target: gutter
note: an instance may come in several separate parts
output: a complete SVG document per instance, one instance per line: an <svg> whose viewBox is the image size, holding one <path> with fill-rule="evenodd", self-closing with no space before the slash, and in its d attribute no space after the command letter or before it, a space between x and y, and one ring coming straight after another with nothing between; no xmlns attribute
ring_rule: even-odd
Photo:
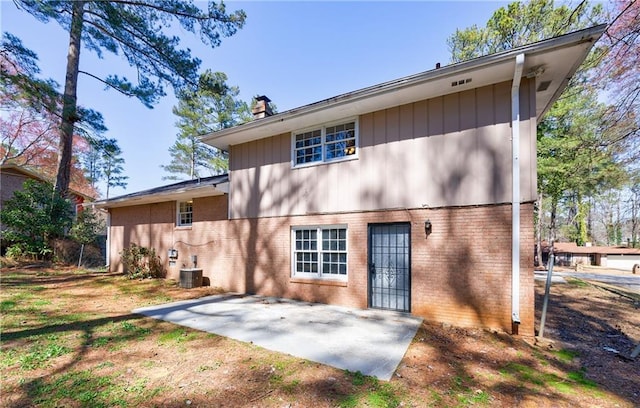
<svg viewBox="0 0 640 408"><path fill-rule="evenodd" d="M512 122L511 127L512 149L512 322L514 326L514 332L517 333L516 325L520 324L520 165L519 161L520 139L520 99L519 97L520 85L525 58L525 53L519 53L515 59L515 67L513 81L511 91L511 102Z"/></svg>
<svg viewBox="0 0 640 408"><path fill-rule="evenodd" d="M188 186L177 189L157 192L154 193L138 192L110 199L101 200L94 203L95 207L102 209L114 208L124 206L147 204L173 200L176 197L190 193L195 197L195 193L203 191L209 191L210 187L218 191L222 194L228 194L229 186L227 181L215 183L200 183L195 186Z"/></svg>
<svg viewBox="0 0 640 408"><path fill-rule="evenodd" d="M539 53L572 46L584 42L595 42L606 28L605 24L597 26L541 41L518 48L453 64L443 67L401 78L340 95L250 122L200 136L202 142L212 145L216 145L216 141L241 133L259 129L316 113L329 108L355 104L364 100L384 95L454 75L463 75L468 72L508 61L515 56L521 54L528 54L533 57ZM227 150L231 144L225 142L226 147L222 150Z"/></svg>

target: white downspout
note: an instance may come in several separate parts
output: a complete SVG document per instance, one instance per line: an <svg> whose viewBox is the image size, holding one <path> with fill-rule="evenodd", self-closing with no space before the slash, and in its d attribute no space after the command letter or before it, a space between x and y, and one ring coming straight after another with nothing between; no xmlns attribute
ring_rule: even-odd
<svg viewBox="0 0 640 408"><path fill-rule="evenodd" d="M105 251L106 263L107 271L111 272L110 269L110 258L111 230L111 214L110 210L107 210L106 224L107 234L105 246L106 246Z"/></svg>
<svg viewBox="0 0 640 408"><path fill-rule="evenodd" d="M513 82L511 90L511 102L512 122L511 126L512 146L512 324L520 324L520 166L519 162L520 138L520 103L519 92L521 79L525 58L525 54L517 54L515 62L515 68Z"/></svg>

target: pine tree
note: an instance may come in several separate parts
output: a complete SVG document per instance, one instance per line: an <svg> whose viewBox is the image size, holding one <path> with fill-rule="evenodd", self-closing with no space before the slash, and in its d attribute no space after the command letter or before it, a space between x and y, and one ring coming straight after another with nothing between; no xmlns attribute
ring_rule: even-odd
<svg viewBox="0 0 640 408"><path fill-rule="evenodd" d="M626 179L624 164L619 158L625 147L616 142L616 135L629 123L612 121L607 113L610 108L599 101L598 90L591 79L601 59L602 49L597 47L590 55L581 69L576 73L563 94L549 110L538 126L538 185L540 197L538 204L539 229L544 213L549 213L550 239L554 239L557 228L556 220L559 213L567 214L566 229L568 237L580 243L587 241L590 235L588 219L592 198L601 189L616 188ZM573 8L565 4L556 6L552 0L534 0L526 3L513 2L495 12L484 27L475 26L462 30L457 30L448 40L453 62L459 61L509 49L594 25L605 17L601 4L591 7L585 0ZM538 232L538 240L542 240L542 233ZM548 203L548 210L544 209L543 203Z"/></svg>
<svg viewBox="0 0 640 408"><path fill-rule="evenodd" d="M62 106L59 112L61 119L61 131L58 152L58 170L55 188L66 196L70 180L69 168L72 160L71 145L76 123L85 119L82 111L78 109L77 98L78 75L82 73L104 82L107 86L127 95L136 97L149 108L165 95L165 85L172 86L176 91L196 82L200 60L192 56L189 49L180 49L180 38L165 33L172 23L177 23L184 30L195 34L208 46L215 47L219 45L223 36L230 36L243 26L245 18L244 11L228 13L224 4L208 3L205 11L196 2L185 0L161 0L79 1L62 0L54 1L14 0L16 5L44 23L54 20L69 32L69 43L64 91L62 97ZM104 51L122 55L131 66L135 67L138 75L136 83L114 74L103 78L80 69L80 53L83 46L101 57Z"/></svg>
<svg viewBox="0 0 640 408"><path fill-rule="evenodd" d="M178 118L176 125L179 130L176 141L169 149L172 159L171 163L161 167L166 171L172 174L164 179L179 179L181 175L192 179L226 172L228 168L227 157L226 153L200 142L200 136L239 124L248 121L251 117L248 105L238 99L239 88L227 86L227 76L223 73L208 70L199 77L198 86L180 93L178 105L173 107L173 112Z"/></svg>

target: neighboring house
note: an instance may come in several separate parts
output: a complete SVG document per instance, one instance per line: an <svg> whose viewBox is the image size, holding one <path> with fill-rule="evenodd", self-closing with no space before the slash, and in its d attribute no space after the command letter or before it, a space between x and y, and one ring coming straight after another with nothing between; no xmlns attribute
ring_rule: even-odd
<svg viewBox="0 0 640 408"><path fill-rule="evenodd" d="M555 263L564 266L589 265L632 271L635 265L640 265L640 249L627 247L589 246L578 246L574 243L556 242L554 248Z"/></svg>
<svg viewBox="0 0 640 408"><path fill-rule="evenodd" d="M377 308L411 313L429 320L464 326L481 326L529 335L534 335L533 204L536 199L536 123L555 100L604 30L603 25L508 51L398 79L270 116L264 111L260 119L204 136L203 142L229 152L230 168L228 175L180 183L100 202L97 207L108 209L110 215L109 248L111 271L123 271L119 251L133 243L156 248L171 278L178 279L180 267L191 267L191 255L195 255L211 284L227 290L365 308ZM176 262L168 258L170 250L177 250Z"/></svg>
<svg viewBox="0 0 640 408"><path fill-rule="evenodd" d="M42 182L52 182L44 176L26 167L12 164L3 164L0 168L0 208L3 208L5 202L13 197L15 191L22 190L24 182L31 179ZM83 203L90 201L94 201L94 198L76 191L71 190L70 192L75 211L82 207Z"/></svg>
<svg viewBox="0 0 640 408"><path fill-rule="evenodd" d="M30 180L52 183L50 179L37 172L26 167L12 164L4 164L0 166L0 209L4 208L5 202L14 197L15 191L22 190L25 181ZM90 203L94 202L95 198L83 193L70 189L69 194L70 199L73 206L74 216ZM106 230L101 230L97 239L99 250L106 259L106 247L105 242L107 233ZM97 215L102 221L106 227L106 214L100 211ZM0 244L4 253L6 242L2 241ZM0 230L4 228L0 225Z"/></svg>

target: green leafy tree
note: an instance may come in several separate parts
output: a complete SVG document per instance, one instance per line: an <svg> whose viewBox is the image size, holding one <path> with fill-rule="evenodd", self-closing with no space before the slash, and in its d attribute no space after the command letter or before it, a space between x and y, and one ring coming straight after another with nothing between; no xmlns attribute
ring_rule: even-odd
<svg viewBox="0 0 640 408"><path fill-rule="evenodd" d="M85 244L86 245L95 244L98 236L105 230L105 224L102 218L99 217L95 210L86 208L79 212L71 228L70 235L72 239L81 244L81 249L77 267L81 267Z"/></svg>
<svg viewBox="0 0 640 408"><path fill-rule="evenodd" d="M504 7L500 7L490 18L485 27L472 26L463 30L457 29L455 33L448 38L447 42L451 55L451 62L458 62L511 49L520 46L563 34L597 24L602 19L603 11L601 6L590 7L587 1L582 1L574 9L566 4L557 7L553 0L534 0L529 2L513 2Z"/></svg>
<svg viewBox="0 0 640 408"><path fill-rule="evenodd" d="M239 89L226 83L227 77L224 73L207 70L200 76L197 87L183 90L179 95L178 105L173 107L173 112L178 118L176 125L179 130L176 141L169 149L172 159L170 164L161 167L171 175L164 178L176 180L183 176L193 179L204 176L205 171L211 174L219 174L228 170L228 159L226 153L199 141L200 136L249 121L251 117L250 109L246 103L238 99Z"/></svg>
<svg viewBox="0 0 640 408"><path fill-rule="evenodd" d="M578 243L583 243L590 238L589 223L590 203L600 189L615 188L625 179L625 164L621 159L627 148L619 142L618 134L629 126L629 122L612 120L609 107L599 102L598 90L591 78L603 54L603 49L595 49L574 77L563 94L551 108L538 126L538 184L539 188L538 213L538 248L541 248L544 213L548 213L549 239L555 239L557 229L556 221L560 213L565 217L567 236ZM452 61L455 62L506 50L597 24L604 19L604 11L601 5L592 6L584 0L575 7L566 4L556 5L552 0L535 0L530 2L513 2L495 12L484 27L473 26L456 32L448 40Z"/></svg>
<svg viewBox="0 0 640 408"><path fill-rule="evenodd" d="M197 81L197 73L201 60L192 56L189 49L180 49L180 37L165 32L176 22L184 31L197 34L202 42L212 47L219 46L222 36L230 36L243 26L245 18L244 11L228 13L223 3L208 2L205 10L192 1L179 0L61 1L14 0L15 4L42 22L57 21L69 34L69 43L64 91L62 96L60 140L58 152L58 172L55 186L56 190L66 195L69 188L72 138L76 123L84 119L83 112L78 109L77 98L78 75L82 73L98 80L126 95L136 97L149 108L165 95L165 86L169 85L178 90ZM115 74L102 78L80 69L80 51L83 46L101 57L104 51L122 55L136 70L137 76L135 83L125 77Z"/></svg>
<svg viewBox="0 0 640 408"><path fill-rule="evenodd" d="M40 258L47 257L52 251L52 239L64 236L65 231L72 225L73 209L71 203L63 197L50 184L29 180L24 183L23 190L16 190L13 197L5 202L0 214L0 221L4 228L2 232L3 239L14 248L13 252Z"/></svg>
<svg viewBox="0 0 640 408"><path fill-rule="evenodd" d="M89 208L85 208L79 212L71 228L70 233L71 238L82 244L93 244L101 233L103 233L105 226L103 219L99 217L95 210Z"/></svg>
<svg viewBox="0 0 640 408"><path fill-rule="evenodd" d="M605 190L620 187L626 177L624 166L618 159L621 146L610 142L615 126L607 122L606 106L597 101L597 94L594 89L574 85L554 104L538 126L538 186L540 193L549 198L550 228L552 235L557 228L555 222L559 204L567 206L568 222L572 227L567 229L569 239L582 244L588 240L592 233L586 230L586 219L589 213L587 204L590 198Z"/></svg>

